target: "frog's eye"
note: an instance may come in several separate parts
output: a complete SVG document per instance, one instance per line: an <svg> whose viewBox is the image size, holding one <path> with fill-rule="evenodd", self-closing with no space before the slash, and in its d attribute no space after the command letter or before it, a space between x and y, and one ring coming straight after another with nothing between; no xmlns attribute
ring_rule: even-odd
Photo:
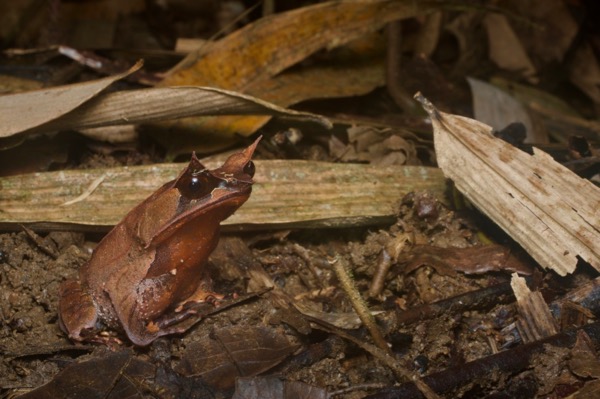
<svg viewBox="0 0 600 399"><path fill-rule="evenodd" d="M218 183L209 173L204 171L200 173L186 173L182 175L176 183L176 186L183 197L190 200L194 199L198 199L210 194L211 192Z"/></svg>
<svg viewBox="0 0 600 399"><path fill-rule="evenodd" d="M189 179L188 189L191 194L199 192L201 190L202 184L200 180L197 176L192 176L190 180Z"/></svg>
<svg viewBox="0 0 600 399"><path fill-rule="evenodd" d="M255 173L255 166L253 162L251 161L250 161L244 166L243 171L243 172L251 177L253 177Z"/></svg>

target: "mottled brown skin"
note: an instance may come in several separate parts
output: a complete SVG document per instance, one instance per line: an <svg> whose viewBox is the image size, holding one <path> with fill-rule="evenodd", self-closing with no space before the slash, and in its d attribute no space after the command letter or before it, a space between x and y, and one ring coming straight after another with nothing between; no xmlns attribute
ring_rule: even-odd
<svg viewBox="0 0 600 399"><path fill-rule="evenodd" d="M192 305L220 295L212 293L205 263L219 240L220 222L235 212L250 197L254 169L251 158L260 138L244 151L234 154L219 168L209 171L193 156L187 168L174 180L164 185L130 212L98 245L89 262L80 269L79 280L66 280L60 287L59 318L61 327L74 341L97 340L98 323L102 322L110 328L123 330L135 345L144 346L161 336L185 331L193 324L184 322L196 313Z"/></svg>

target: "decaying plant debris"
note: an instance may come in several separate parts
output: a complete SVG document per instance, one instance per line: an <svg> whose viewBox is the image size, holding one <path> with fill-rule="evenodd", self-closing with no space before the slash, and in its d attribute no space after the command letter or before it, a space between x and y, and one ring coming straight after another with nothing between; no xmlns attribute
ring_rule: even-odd
<svg viewBox="0 0 600 399"><path fill-rule="evenodd" d="M370 305L380 329L403 368L427 375L423 381L439 392L456 394L476 390L478 385L491 383L489 370L496 370L496 382L515 374L504 390L533 389L522 385L520 376L534 385L543 381L526 370L535 364L535 356L568 358L576 333L563 333L524 345L518 341L518 316L510 287L510 273L499 271L492 276L463 274L477 250L478 240L467 219L459 217L429 195L408 195L399 209L397 222L389 228L366 234L342 233L336 240L323 231L318 235L293 234L284 242L267 244L256 240L252 251L240 238L224 237L212 258L217 286L242 293L246 285L258 291L266 284L263 275L276 282L276 290L210 316L192 332L174 340L179 344L171 348L162 340L148 354L169 353L176 372L167 386L175 397L187 386L213 393L234 390L234 377L274 373L291 381L299 379L310 385L338 387L364 386L363 396L377 387L394 385L395 377L390 369L353 347L352 341L336 340L336 327L326 327L332 319L339 321L353 313L348 297L338 285L331 263L334 256L342 257L351 271L355 285L366 289L387 256L391 256L394 266L388 271L385 287ZM57 286L64 276L73 275L86 254L81 250L82 235L56 232L43 239L46 244L56 249L58 256L52 259L22 232L0 236L0 246L14 249L4 254L2 292L11 292L10 302L21 309L16 313L7 309L13 321L2 330L5 352L10 355L2 364L2 386L14 386L14 381L38 386L52 378L57 371L56 366L22 380L14 371L32 366L32 359L50 355L57 359L68 359L73 348L55 324ZM61 381L94 380L96 394L106 393L109 380L127 392L152 394L165 387L164 373L174 373L122 348L113 348L118 353L108 354L102 347L80 346L79 351L93 351L89 366L80 360L56 376L55 382L31 393L29 397L55 392ZM406 269L407 261L402 259L417 243L430 242L442 256L444 247L469 247L470 251L459 269L451 276L425 264ZM567 304L584 304L597 293L598 282L579 283L581 294L562 303L558 296L550 309L567 309ZM580 336L596 340L598 327L587 323L591 314L579 318ZM408 385L390 391L390 395L419 395L419 391ZM311 316L307 320L290 303L303 304ZM209 354L216 368L207 368L199 353ZM351 323L339 334L356 334L358 324ZM323 328L333 334L313 341ZM244 325L242 337L234 338L241 321ZM466 363L462 367L452 364L457 355ZM425 206L434 206L435 212L422 213ZM549 349L557 345L565 349L559 353ZM106 368L107 375L100 377L98 371ZM262 389L271 389L267 378ZM116 368L117 359L124 364ZM23 353L22 344L29 346ZM442 307L442 312L430 310Z"/></svg>
<svg viewBox="0 0 600 399"><path fill-rule="evenodd" d="M600 343L598 178L600 171L598 25L588 1L533 0L460 4L443 1L353 0L305 2L181 0L147 1L48 1L48 10L27 0L0 3L0 45L15 47L0 53L0 373L0 397L205 398L366 398L595 397L600 385ZM116 329L107 328L96 343L72 343L57 325L58 285L77 274L104 233L145 197L176 175L193 150L209 169L259 135L264 136L255 153L256 180L251 198L224 226L224 234L204 271L218 297L193 308L200 314L188 332L160 338L145 347L134 346ZM419 90L431 101L424 112L412 95ZM145 327L168 327L177 317ZM165 263L170 275L183 275Z"/></svg>
<svg viewBox="0 0 600 399"><path fill-rule="evenodd" d="M493 136L491 127L471 119L439 112L430 102L420 96L420 100L431 118L434 129L437 160L447 177L451 178L462 193L524 247L542 266L553 270L563 276L574 271L579 257L600 271L600 189L588 180L581 178L552 159L548 154L534 148L532 156Z"/></svg>

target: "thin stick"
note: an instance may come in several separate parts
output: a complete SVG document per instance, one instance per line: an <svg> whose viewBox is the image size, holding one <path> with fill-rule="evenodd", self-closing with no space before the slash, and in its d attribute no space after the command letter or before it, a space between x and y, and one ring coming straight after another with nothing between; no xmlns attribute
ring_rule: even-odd
<svg viewBox="0 0 600 399"><path fill-rule="evenodd" d="M349 297L353 307L361 320L370 333L377 347L384 351L389 355L391 354L389 347L377 325L369 309L361 295L358 291L349 273L346 261L342 257L338 256L329 262L331 264L338 278L342 287Z"/></svg>

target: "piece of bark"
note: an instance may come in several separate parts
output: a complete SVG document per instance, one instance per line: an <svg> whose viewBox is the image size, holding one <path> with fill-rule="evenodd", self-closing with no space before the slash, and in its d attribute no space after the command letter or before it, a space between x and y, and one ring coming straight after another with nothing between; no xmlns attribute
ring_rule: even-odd
<svg viewBox="0 0 600 399"><path fill-rule="evenodd" d="M430 116L433 127L437 161L446 176L452 179L458 189L476 206L511 236L542 266L553 270L563 276L574 271L579 257L600 271L600 189L590 182L580 178L539 149L533 148L532 156L492 136L490 127L472 119L440 112L419 93L416 97Z"/></svg>
<svg viewBox="0 0 600 399"><path fill-rule="evenodd" d="M360 164L339 164L293 160L274 160L270 161L256 161L256 181L251 198L239 211L224 223L242 228L270 228L335 227L378 224L394 221L394 209L402 196L411 191L429 190L438 198L444 198L445 180L439 169L416 166L377 167ZM75 228L83 230L104 230L114 225L131 209L163 184L177 176L184 164L163 164L130 167L38 173L0 178L0 228L20 230L19 224L27 224L33 229L52 230ZM203 162L209 169L218 166L220 162Z"/></svg>
<svg viewBox="0 0 600 399"><path fill-rule="evenodd" d="M511 285L517 301L517 306L520 317L518 324L524 343L535 341L557 334L556 324L552 315L539 290L534 292L530 291L526 283L525 279L514 273L512 276Z"/></svg>

